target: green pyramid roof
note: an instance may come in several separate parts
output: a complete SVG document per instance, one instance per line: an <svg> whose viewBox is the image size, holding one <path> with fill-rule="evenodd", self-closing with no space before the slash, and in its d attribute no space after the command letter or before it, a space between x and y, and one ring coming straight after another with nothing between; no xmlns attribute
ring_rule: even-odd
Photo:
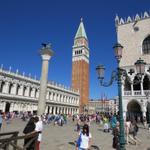
<svg viewBox="0 0 150 150"><path fill-rule="evenodd" d="M76 34L75 37L76 38L83 37L87 39L87 37L84 26L82 18L81 17L81 21Z"/></svg>

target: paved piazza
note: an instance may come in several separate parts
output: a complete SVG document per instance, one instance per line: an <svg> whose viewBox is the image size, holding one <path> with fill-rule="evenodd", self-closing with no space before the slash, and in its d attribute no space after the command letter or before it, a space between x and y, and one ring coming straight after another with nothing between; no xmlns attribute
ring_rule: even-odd
<svg viewBox="0 0 150 150"><path fill-rule="evenodd" d="M67 125L62 126L64 127L55 126L52 124L48 125L44 125L43 138L43 140L41 146L41 150L75 150L75 147L67 143L72 142L77 139L77 133L75 130L75 123L74 123L70 120ZM90 128L93 138L93 145L96 145L100 147L100 150L113 150L112 145L112 137L111 133L105 133L102 131L102 127L99 126L94 123L93 123ZM147 130L142 128L142 126L141 126L138 133L138 137L142 140L142 144L138 145L128 145L126 149L129 150L147 150L148 147L150 147L150 132ZM20 135L21 134L23 129L27 122L23 122L23 121L19 119L14 119L11 124L5 125L2 128L2 132L17 131L15 130L20 131Z"/></svg>

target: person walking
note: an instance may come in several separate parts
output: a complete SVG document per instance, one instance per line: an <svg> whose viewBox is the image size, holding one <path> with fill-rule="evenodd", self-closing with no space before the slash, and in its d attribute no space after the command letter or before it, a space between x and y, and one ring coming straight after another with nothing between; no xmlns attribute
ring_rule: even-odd
<svg viewBox="0 0 150 150"><path fill-rule="evenodd" d="M113 130L113 140L112 147L117 150L119 150L119 128L116 126Z"/></svg>
<svg viewBox="0 0 150 150"><path fill-rule="evenodd" d="M0 131L1 131L3 120L2 114L0 114Z"/></svg>
<svg viewBox="0 0 150 150"><path fill-rule="evenodd" d="M89 131L89 126L86 124L84 124L82 132L79 133L78 142L77 140L76 150L86 150L90 149L92 136L91 137L91 133Z"/></svg>
<svg viewBox="0 0 150 150"><path fill-rule="evenodd" d="M109 132L109 121L107 117L105 116L103 119L104 124L104 128L103 131L105 132Z"/></svg>
<svg viewBox="0 0 150 150"><path fill-rule="evenodd" d="M25 127L23 131L24 134L29 135L29 133L32 133L35 129L35 118L33 117L31 117L29 121ZM35 148L35 144L36 140L35 140L30 144L29 145L26 149L27 150L34 150ZM25 138L24 143L24 147L30 140L34 137L28 137L30 138Z"/></svg>
<svg viewBox="0 0 150 150"><path fill-rule="evenodd" d="M145 116L144 115L143 121L143 125L146 130L147 125L147 121Z"/></svg>
<svg viewBox="0 0 150 150"><path fill-rule="evenodd" d="M137 135L139 128L137 125L136 121L134 120L132 120L130 125L129 132L129 136L128 134L129 138L135 143L136 146L139 142L140 145L141 141L137 136Z"/></svg>
<svg viewBox="0 0 150 150"><path fill-rule="evenodd" d="M129 143L129 139L136 144L136 141L133 137L134 127L132 123L131 125L131 122L129 118L127 118L125 124L125 128L126 142L127 146Z"/></svg>
<svg viewBox="0 0 150 150"><path fill-rule="evenodd" d="M115 134L113 133L115 129L117 124L117 120L116 115L113 115L110 120L111 130L112 128L112 134Z"/></svg>
<svg viewBox="0 0 150 150"><path fill-rule="evenodd" d="M40 145L42 138L42 137L43 123L41 117L40 116L36 116L35 119L36 124L35 125L35 132L38 132L39 133L38 138L36 144L36 150L40 150Z"/></svg>
<svg viewBox="0 0 150 150"><path fill-rule="evenodd" d="M137 141L136 142L135 144L139 143L140 145L141 141L137 136L137 134L139 130L139 128L136 122L137 121L132 121L134 122L131 122L133 126L133 132L134 130L133 134L133 138Z"/></svg>

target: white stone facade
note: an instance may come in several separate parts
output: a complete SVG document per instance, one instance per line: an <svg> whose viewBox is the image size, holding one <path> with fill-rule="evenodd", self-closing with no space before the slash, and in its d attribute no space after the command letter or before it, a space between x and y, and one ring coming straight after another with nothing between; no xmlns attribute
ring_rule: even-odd
<svg viewBox="0 0 150 150"><path fill-rule="evenodd" d="M116 24L117 32L117 38L119 43L124 47L123 50L123 55L120 64L122 66L129 66L134 65L135 61L139 59L140 58L142 59L149 64L150 64L150 55L144 55L142 49L142 44L145 38L150 35L150 17L148 16L144 17L144 13L143 16L142 15L141 19L136 19L137 18L137 14L134 18L134 20L131 21L133 22L127 22L127 21L121 24ZM138 28L138 30L135 30L135 28ZM119 20L121 20L120 18Z"/></svg>
<svg viewBox="0 0 150 150"><path fill-rule="evenodd" d="M150 113L150 47L146 49L148 49L148 53L145 54L143 48L143 44L145 39L150 37L150 15L146 11L144 14L140 15L137 14L134 18L128 17L127 20L122 19L117 16L115 20L116 24L117 38L119 43L124 47L123 50L122 58L119 66L126 70L128 75L128 80L127 78L123 78L122 92L123 98L123 104L124 118L127 115L132 116L133 114L136 118L141 115L142 117L147 116L146 113ZM140 58L143 60L147 63L145 70L145 72L140 83L136 84L135 83L136 78L137 80L137 75L135 66L134 63Z"/></svg>
<svg viewBox="0 0 150 150"><path fill-rule="evenodd" d="M30 78L32 77L27 77L23 75L18 74L18 72L14 73L10 71L5 70L1 68L0 71L0 111L3 112L8 112L6 111L13 112L23 112L28 111L26 112L36 113L37 111L38 101L39 95L40 81L35 79ZM76 91L70 88L66 88L66 87L59 84L57 84L53 82L49 82L47 85L46 102L46 104L45 113L60 114L60 113L69 114L74 114L79 112L79 98L80 96L79 91Z"/></svg>

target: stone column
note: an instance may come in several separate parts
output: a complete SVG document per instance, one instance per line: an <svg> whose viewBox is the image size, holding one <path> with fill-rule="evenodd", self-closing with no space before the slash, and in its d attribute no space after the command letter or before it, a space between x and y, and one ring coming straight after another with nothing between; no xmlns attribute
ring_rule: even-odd
<svg viewBox="0 0 150 150"><path fill-rule="evenodd" d="M11 94L12 94L16 95L17 89L17 83L14 83L13 86L13 90Z"/></svg>
<svg viewBox="0 0 150 150"><path fill-rule="evenodd" d="M63 102L63 95L61 95L61 100L60 100L62 104Z"/></svg>
<svg viewBox="0 0 150 150"><path fill-rule="evenodd" d="M24 87L23 83L22 86L21 84L18 90L18 95L23 96L24 96L23 93Z"/></svg>
<svg viewBox="0 0 150 150"><path fill-rule="evenodd" d="M29 97L30 95L29 96L30 90L30 86L27 86L25 91L24 96L25 96Z"/></svg>
<svg viewBox="0 0 150 150"><path fill-rule="evenodd" d="M6 82L4 87L4 91L2 92L7 93L9 92L9 88L10 84L9 82Z"/></svg>
<svg viewBox="0 0 150 150"><path fill-rule="evenodd" d="M59 93L57 98L58 102L62 101L60 99L60 95Z"/></svg>
<svg viewBox="0 0 150 150"><path fill-rule="evenodd" d="M131 95L134 96L133 83L132 81L131 86Z"/></svg>
<svg viewBox="0 0 150 150"><path fill-rule="evenodd" d="M55 92L54 94L54 100L56 103L57 100L57 96Z"/></svg>
<svg viewBox="0 0 150 150"><path fill-rule="evenodd" d="M31 93L30 97L35 97L35 87L32 87Z"/></svg>
<svg viewBox="0 0 150 150"><path fill-rule="evenodd" d="M146 110L147 110L146 106L146 102L142 102L142 107L141 105L142 109L142 112L143 118L146 117Z"/></svg>
<svg viewBox="0 0 150 150"><path fill-rule="evenodd" d="M68 106L66 109L66 114L68 114Z"/></svg>
<svg viewBox="0 0 150 150"><path fill-rule="evenodd" d="M6 102L3 102L3 110L1 111L5 112Z"/></svg>
<svg viewBox="0 0 150 150"><path fill-rule="evenodd" d="M141 90L141 95L144 96L143 83L144 82L140 82Z"/></svg>
<svg viewBox="0 0 150 150"><path fill-rule="evenodd" d="M57 107L53 106L53 113L55 116L56 112L56 108Z"/></svg>
<svg viewBox="0 0 150 150"><path fill-rule="evenodd" d="M61 113L60 112L60 107L57 107L57 114Z"/></svg>
<svg viewBox="0 0 150 150"><path fill-rule="evenodd" d="M42 44L43 46L40 52L40 53L42 57L42 70L41 74L40 87L40 91L38 105L38 115L42 115L45 111L46 99L46 93L47 85L48 69L49 61L53 53L49 44Z"/></svg>
<svg viewBox="0 0 150 150"><path fill-rule="evenodd" d="M46 91L46 98L48 101L49 97L49 91Z"/></svg>
<svg viewBox="0 0 150 150"><path fill-rule="evenodd" d="M142 112L143 118L146 117L146 111L144 111Z"/></svg>
<svg viewBox="0 0 150 150"><path fill-rule="evenodd" d="M61 107L61 111L60 111L62 115L63 113L63 107Z"/></svg>
<svg viewBox="0 0 150 150"><path fill-rule="evenodd" d="M0 109L2 112L3 108L3 104L1 100L0 102Z"/></svg>
<svg viewBox="0 0 150 150"><path fill-rule="evenodd" d="M53 94L54 93L50 92L50 101L54 100L53 99Z"/></svg>
<svg viewBox="0 0 150 150"><path fill-rule="evenodd" d="M49 112L51 115L52 111L52 106L50 106Z"/></svg>
<svg viewBox="0 0 150 150"><path fill-rule="evenodd" d="M48 106L46 106L45 113L46 115L48 112Z"/></svg>

